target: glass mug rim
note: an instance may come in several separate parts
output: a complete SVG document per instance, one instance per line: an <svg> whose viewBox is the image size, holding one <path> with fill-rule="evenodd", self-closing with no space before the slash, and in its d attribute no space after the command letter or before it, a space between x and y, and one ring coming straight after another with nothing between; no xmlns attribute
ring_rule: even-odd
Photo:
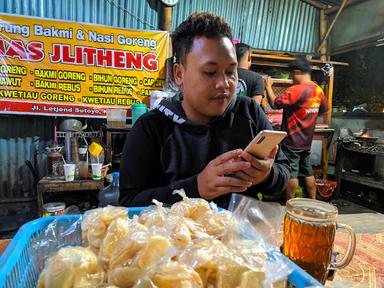
<svg viewBox="0 0 384 288"><path fill-rule="evenodd" d="M286 201L286 213L295 218L299 220L302 220L310 222L323 223L327 223L336 222L338 213L338 209L334 205L321 201L312 199L304 198L294 198Z"/></svg>

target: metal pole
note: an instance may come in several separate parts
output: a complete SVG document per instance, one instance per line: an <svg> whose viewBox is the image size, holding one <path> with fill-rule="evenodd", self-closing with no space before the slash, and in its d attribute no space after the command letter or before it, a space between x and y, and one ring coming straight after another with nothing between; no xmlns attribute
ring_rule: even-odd
<svg viewBox="0 0 384 288"><path fill-rule="evenodd" d="M161 25L160 29L171 32L172 30L172 17L173 11L172 7L165 5L162 2L161 15Z"/></svg>
<svg viewBox="0 0 384 288"><path fill-rule="evenodd" d="M320 19L320 25L319 29L320 33L319 37L320 41L325 38L326 33L327 29L327 21L326 17L325 12L324 10L320 10L320 15L319 21ZM320 53L321 55L320 60L325 61L329 60L327 58L328 47L327 42L326 40L325 44L320 46Z"/></svg>

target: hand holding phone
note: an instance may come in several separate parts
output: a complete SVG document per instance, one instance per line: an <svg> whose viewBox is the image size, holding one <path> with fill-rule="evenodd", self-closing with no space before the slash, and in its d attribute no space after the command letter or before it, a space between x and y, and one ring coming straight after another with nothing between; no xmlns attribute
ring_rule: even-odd
<svg viewBox="0 0 384 288"><path fill-rule="evenodd" d="M236 173L236 177L245 181L248 181L255 185L262 183L267 179L270 174L274 161L275 156L277 152L277 148L279 143L286 137L286 132L267 130L263 130L252 140L241 155L242 159L251 163L251 167L243 170Z"/></svg>

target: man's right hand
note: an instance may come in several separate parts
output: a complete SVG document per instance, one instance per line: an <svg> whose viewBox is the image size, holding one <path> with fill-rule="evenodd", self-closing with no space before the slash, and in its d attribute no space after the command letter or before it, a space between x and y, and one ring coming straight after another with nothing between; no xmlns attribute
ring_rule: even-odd
<svg viewBox="0 0 384 288"><path fill-rule="evenodd" d="M271 88L274 83L274 80L270 77L269 76L264 78L265 86L267 88Z"/></svg>
<svg viewBox="0 0 384 288"><path fill-rule="evenodd" d="M248 169L252 165L248 162L243 160L238 161L239 156L243 153L241 149L237 149L225 153L221 155L209 162L202 172L198 174L197 180L198 190L201 197L207 200L211 200L222 195L233 192L243 192L252 185L252 182L247 181L226 175L234 174L237 172Z"/></svg>

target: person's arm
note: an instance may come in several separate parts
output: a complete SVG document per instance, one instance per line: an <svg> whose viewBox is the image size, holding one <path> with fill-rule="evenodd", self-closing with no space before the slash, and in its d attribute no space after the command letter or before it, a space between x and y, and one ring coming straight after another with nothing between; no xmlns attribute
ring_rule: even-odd
<svg viewBox="0 0 384 288"><path fill-rule="evenodd" d="M261 105L261 103L264 93L265 87L263 78L260 75L256 74L257 76L253 82L253 85L251 95L253 95L252 98L258 105Z"/></svg>
<svg viewBox="0 0 384 288"><path fill-rule="evenodd" d="M276 98L277 98L272 88L273 82L273 80L269 77L265 79L265 88L268 101L270 105L273 109L278 109L278 108L275 103Z"/></svg>
<svg viewBox="0 0 384 288"><path fill-rule="evenodd" d="M289 163L286 157L280 149L279 149L267 179L263 182L253 186L250 189L253 197L257 197L256 193L260 192L265 195L269 195L272 199L276 200L280 199L287 184L290 176L290 168Z"/></svg>
<svg viewBox="0 0 384 288"><path fill-rule="evenodd" d="M252 96L252 99L259 105L261 105L262 97L264 96L260 95L254 95L256 96Z"/></svg>
<svg viewBox="0 0 384 288"><path fill-rule="evenodd" d="M266 86L267 98L270 104L273 109L280 109L291 106L296 105L301 98L303 87L300 87L300 85L294 85L289 87L286 91L286 92L280 95L275 95L272 88L273 82L272 78L269 77L265 79Z"/></svg>

